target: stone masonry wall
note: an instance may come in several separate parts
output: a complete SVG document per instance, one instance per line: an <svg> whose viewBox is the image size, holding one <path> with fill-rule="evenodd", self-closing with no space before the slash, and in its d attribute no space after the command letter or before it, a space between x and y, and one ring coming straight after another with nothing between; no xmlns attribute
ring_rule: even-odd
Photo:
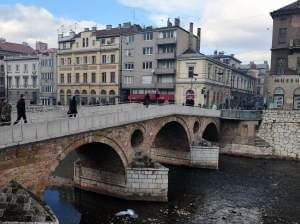
<svg viewBox="0 0 300 224"><path fill-rule="evenodd" d="M300 155L300 111L265 111L263 115L263 120L261 125L258 131L257 136L264 140L271 145L273 149L272 152L272 156L282 158L299 159Z"/></svg>
<svg viewBox="0 0 300 224"><path fill-rule="evenodd" d="M192 146L191 149L191 165L192 167L205 168L218 169L219 157L219 147L212 147L196 146Z"/></svg>

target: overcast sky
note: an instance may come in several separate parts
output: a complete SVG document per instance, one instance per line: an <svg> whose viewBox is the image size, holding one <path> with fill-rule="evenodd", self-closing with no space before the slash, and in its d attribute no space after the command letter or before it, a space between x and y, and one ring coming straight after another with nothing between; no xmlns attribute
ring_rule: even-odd
<svg viewBox="0 0 300 224"><path fill-rule="evenodd" d="M12 42L27 42L33 46L36 41L41 41L48 42L51 47L57 47L57 33L62 31L67 32L71 29L75 29L80 32L84 27L90 27L96 25L100 28L107 24L117 25L124 22L130 21L144 25L151 25L158 26L165 25L168 18L175 19L173 18L180 16L183 27L187 28L190 21L194 22L196 31L196 27L202 27L202 37L201 50L203 53L210 54L216 49L220 51L224 51L229 54L233 53L246 64L251 60L261 62L264 60L270 60L270 52L272 33L272 20L269 14L270 12L293 2L293 0L253 0L249 1L241 0L112 0L108 1L98 0L53 0L49 1L43 0L0 0L0 36Z"/></svg>

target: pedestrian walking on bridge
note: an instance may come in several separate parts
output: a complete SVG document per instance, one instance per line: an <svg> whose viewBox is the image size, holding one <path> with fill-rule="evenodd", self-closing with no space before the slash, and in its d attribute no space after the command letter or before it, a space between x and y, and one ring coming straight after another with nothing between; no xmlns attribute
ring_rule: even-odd
<svg viewBox="0 0 300 224"><path fill-rule="evenodd" d="M15 126L21 119L22 117L24 121L24 123L27 123L26 113L25 98L24 94L22 94L21 93L20 98L17 103L17 119L14 123Z"/></svg>
<svg viewBox="0 0 300 224"><path fill-rule="evenodd" d="M73 117L74 116L75 118L78 112L77 109L77 103L76 98L74 95L71 101L70 99L69 108L69 109L67 113L68 113L69 117Z"/></svg>

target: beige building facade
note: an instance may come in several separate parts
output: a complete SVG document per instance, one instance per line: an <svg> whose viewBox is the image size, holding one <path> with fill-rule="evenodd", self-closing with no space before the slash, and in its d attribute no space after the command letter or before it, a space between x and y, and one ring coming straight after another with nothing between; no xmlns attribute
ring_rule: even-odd
<svg viewBox="0 0 300 224"><path fill-rule="evenodd" d="M136 26L112 28L111 26L107 26L107 28L103 30L97 30L94 26L91 30L87 28L82 32L78 34L72 32L67 36L59 35L58 41L59 45L59 48L57 56L58 79L57 92L57 98L59 103L64 105L68 104L72 96L76 96L77 100L81 105L94 104L113 104L117 102L119 94L120 65L120 35L134 30Z"/></svg>
<svg viewBox="0 0 300 224"><path fill-rule="evenodd" d="M189 105L192 101L192 105L208 108L216 107L217 108L233 108L250 107L249 103L254 96L255 84L255 78L237 70L219 61L199 53L194 52L192 53L186 53L182 55L177 59L176 90L176 104Z"/></svg>

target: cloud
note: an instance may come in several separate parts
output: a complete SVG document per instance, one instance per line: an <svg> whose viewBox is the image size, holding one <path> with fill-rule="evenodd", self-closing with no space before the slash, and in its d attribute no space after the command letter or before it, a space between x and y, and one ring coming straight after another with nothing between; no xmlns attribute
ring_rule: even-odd
<svg viewBox="0 0 300 224"><path fill-rule="evenodd" d="M175 17L180 16L185 27L187 27L189 21L193 21L195 25L202 28L202 48L205 53L212 53L213 49L225 50L229 53L235 53L244 57L245 62L258 59L263 60L270 60L269 52L271 47L272 35L272 20L269 14L270 12L293 2L293 0L272 0L272 5L269 1L253 0L249 1L239 0L119 0L119 2L127 6L143 9L148 13L148 18L158 26L169 17Z"/></svg>
<svg viewBox="0 0 300 224"><path fill-rule="evenodd" d="M56 17L44 8L41 8L33 6L27 6L20 4L14 5L0 5L0 37L7 39L7 41L20 43L25 42L29 43L31 46L35 46L35 41L41 41L49 43L49 47L57 47L57 37L58 31L62 31L67 32L71 29L75 29L75 23L76 25L76 30L79 31L86 27L90 27L96 25L97 23L93 21L78 21L70 19L64 18L58 18Z"/></svg>

